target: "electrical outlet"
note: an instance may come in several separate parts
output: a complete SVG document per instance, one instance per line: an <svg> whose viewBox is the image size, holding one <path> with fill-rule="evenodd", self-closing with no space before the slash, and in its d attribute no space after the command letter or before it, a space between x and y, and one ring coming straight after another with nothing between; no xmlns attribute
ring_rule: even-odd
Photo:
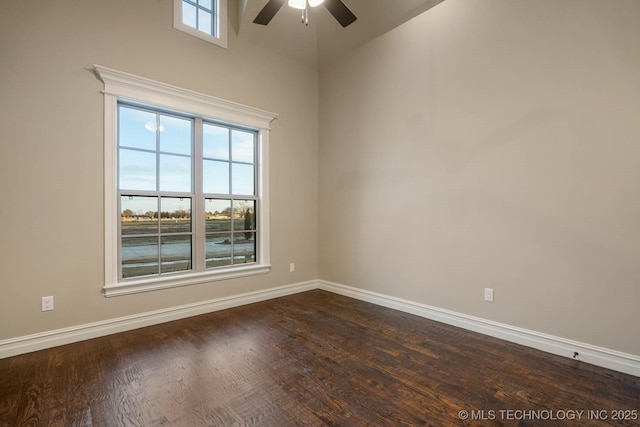
<svg viewBox="0 0 640 427"><path fill-rule="evenodd" d="M47 297L42 297L42 307L41 311L50 311L54 310L54 297L52 296L45 296Z"/></svg>
<svg viewBox="0 0 640 427"><path fill-rule="evenodd" d="M484 301L490 302L494 302L494 292L493 288L484 288Z"/></svg>
<svg viewBox="0 0 640 427"><path fill-rule="evenodd" d="M295 271L295 263L290 263L289 269L290 273L296 272Z"/></svg>

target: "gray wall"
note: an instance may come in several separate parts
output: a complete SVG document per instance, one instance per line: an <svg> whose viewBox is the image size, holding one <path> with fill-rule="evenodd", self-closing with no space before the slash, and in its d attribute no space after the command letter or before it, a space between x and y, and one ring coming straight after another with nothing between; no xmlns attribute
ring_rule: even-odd
<svg viewBox="0 0 640 427"><path fill-rule="evenodd" d="M482 0L449 0L320 70L320 278L640 356L640 223L640 2L633 0ZM495 288L495 303L483 302L483 287Z"/></svg>
<svg viewBox="0 0 640 427"><path fill-rule="evenodd" d="M0 340L49 330L278 286L317 278L317 71L245 42L230 29L228 51L173 29L172 1L142 0L77 1L73 0L4 2L0 16L0 195ZM271 134L271 274L106 299L100 291L104 283L103 185L103 84L87 69L98 64L280 114ZM55 311L40 312L40 297L54 295ZM296 262L296 273L289 273L289 262Z"/></svg>
<svg viewBox="0 0 640 427"><path fill-rule="evenodd" d="M316 70L255 45L231 32L227 51L172 29L171 0L58 1L54 2L8 2L0 15L0 225L0 340L266 288L320 278L621 351L640 355L639 317L640 191L640 54L640 3L635 0L449 0L337 61ZM102 84L87 69L95 63L278 113L271 137L271 274L107 299L100 293L103 285L103 113ZM56 310L40 313L40 296L55 295ZM482 288L495 288L495 304L482 302ZM289 274L288 262L296 262L297 272Z"/></svg>

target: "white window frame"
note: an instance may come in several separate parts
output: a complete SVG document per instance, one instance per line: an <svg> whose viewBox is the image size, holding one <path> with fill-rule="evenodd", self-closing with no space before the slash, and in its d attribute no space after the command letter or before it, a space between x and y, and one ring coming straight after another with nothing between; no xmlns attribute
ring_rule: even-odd
<svg viewBox="0 0 640 427"><path fill-rule="evenodd" d="M187 25L183 23L182 10L182 6L183 0L174 0L173 12L174 16L173 22L174 28L201 39L226 49L227 47L227 23L228 19L227 8L227 0L213 0L216 25L214 25L216 34L209 34Z"/></svg>
<svg viewBox="0 0 640 427"><path fill-rule="evenodd" d="M98 65L94 65L94 71L99 79L104 83L104 189L105 203L104 220L105 242L105 283L103 289L106 297L242 277L267 273L271 270L269 246L269 143L270 123L277 118L277 114L148 79ZM142 104L152 107L178 111L213 120L254 129L258 132L257 167L258 186L257 193L260 209L256 225L260 233L257 251L259 256L255 263L196 272L192 272L163 276L144 277L119 281L118 249L119 245L118 225L120 220L117 197L118 192L117 183L118 174L117 161L117 116L118 100Z"/></svg>

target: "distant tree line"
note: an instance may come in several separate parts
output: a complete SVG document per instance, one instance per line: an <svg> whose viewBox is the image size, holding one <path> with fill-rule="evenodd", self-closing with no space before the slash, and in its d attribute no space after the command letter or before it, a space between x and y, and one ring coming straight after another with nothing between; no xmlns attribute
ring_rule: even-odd
<svg viewBox="0 0 640 427"><path fill-rule="evenodd" d="M187 219L191 217L190 212L181 209L172 212L164 211L160 212L160 218L168 218ZM149 211L141 215L136 213L130 209L126 209L121 214L122 218L136 218L143 217L157 219L158 217L158 212Z"/></svg>

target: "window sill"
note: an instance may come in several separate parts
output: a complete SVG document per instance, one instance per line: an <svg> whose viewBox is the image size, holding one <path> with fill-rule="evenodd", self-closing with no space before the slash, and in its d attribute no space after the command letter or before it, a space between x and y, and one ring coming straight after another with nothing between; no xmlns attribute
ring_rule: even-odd
<svg viewBox="0 0 640 427"><path fill-rule="evenodd" d="M209 34L180 23L174 23L174 29L178 30L205 41L225 49L227 49L227 40L225 34L218 37Z"/></svg>
<svg viewBox="0 0 640 427"><path fill-rule="evenodd" d="M103 289L106 297L110 297L138 293L191 285L210 282L244 277L268 273L271 269L271 265L259 264L255 264L245 267L237 267L206 272L164 276L132 280L104 286Z"/></svg>

